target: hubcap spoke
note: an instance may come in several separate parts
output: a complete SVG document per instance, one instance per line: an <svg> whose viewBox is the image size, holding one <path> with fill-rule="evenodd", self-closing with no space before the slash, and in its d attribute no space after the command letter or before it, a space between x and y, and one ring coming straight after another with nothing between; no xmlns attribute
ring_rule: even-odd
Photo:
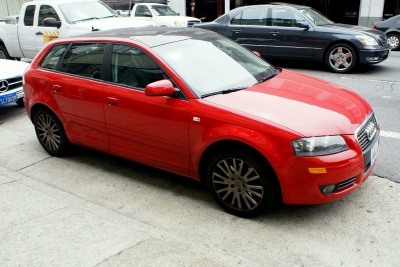
<svg viewBox="0 0 400 267"><path fill-rule="evenodd" d="M49 115L45 114L41 114L38 118L36 125L36 127L39 139L41 142L48 150L52 151L56 151L60 147L61 141L61 137L59 134L59 130L56 123L55 122Z"/></svg>

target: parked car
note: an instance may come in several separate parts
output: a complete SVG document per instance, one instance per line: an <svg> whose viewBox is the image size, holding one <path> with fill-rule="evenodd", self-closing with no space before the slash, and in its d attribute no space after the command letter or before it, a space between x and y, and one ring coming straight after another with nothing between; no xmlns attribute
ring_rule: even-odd
<svg viewBox="0 0 400 267"><path fill-rule="evenodd" d="M122 18L107 5L99 0L41 0L37 1L30 1L23 4L19 15L5 17L5 24L0 24L0 59L28 58L32 59L45 44L54 39L100 31L118 28L145 27L151 27L156 25L152 22L139 20Z"/></svg>
<svg viewBox="0 0 400 267"><path fill-rule="evenodd" d="M266 5L246 6L234 9L210 23L197 24L193 26L217 32L234 40L252 50L258 51L263 57L272 59L311 60L325 62L329 69L334 72L341 73L349 72L358 64L374 64L382 62L389 56L390 46L387 42L386 35L379 31L370 28L351 25L337 24L331 21L318 12L309 7L297 5L281 4Z"/></svg>
<svg viewBox="0 0 400 267"><path fill-rule="evenodd" d="M3 105L15 102L20 106L24 106L23 100L24 94L22 86L22 76L24 71L29 65L29 63L17 61L12 61L1 59L0 60L0 106Z"/></svg>
<svg viewBox="0 0 400 267"><path fill-rule="evenodd" d="M398 15L383 21L375 22L372 24L372 28L375 29L379 30L383 32L387 35L388 42L391 46L392 50L400 50L399 40L400 38L400 15Z"/></svg>
<svg viewBox="0 0 400 267"><path fill-rule="evenodd" d="M375 164L378 151L380 130L371 106L361 97L354 92L335 84L305 75L274 67L244 47L218 34L200 29L156 27L145 29L124 29L92 34L80 37L55 40L47 45L32 62L24 77L25 105L27 113L33 124L40 144L52 156L63 156L71 144L81 145L206 182L214 198L226 210L239 216L252 217L268 210L279 199L288 204L312 204L329 202L345 197L357 189L369 176Z"/></svg>

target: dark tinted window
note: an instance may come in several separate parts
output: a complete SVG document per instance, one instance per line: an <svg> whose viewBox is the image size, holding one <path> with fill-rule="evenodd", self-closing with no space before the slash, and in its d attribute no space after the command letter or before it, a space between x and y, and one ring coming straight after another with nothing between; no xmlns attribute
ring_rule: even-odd
<svg viewBox="0 0 400 267"><path fill-rule="evenodd" d="M299 22L304 22L306 21L302 18L292 10L285 8L273 8L272 11L272 22L271 20L272 26L274 26L293 27L298 26Z"/></svg>
<svg viewBox="0 0 400 267"><path fill-rule="evenodd" d="M243 11L242 18L242 25L257 25L264 26L266 25L267 13L268 8L264 7L257 7L255 8L248 8Z"/></svg>
<svg viewBox="0 0 400 267"><path fill-rule="evenodd" d="M48 5L41 5L39 12L38 25L41 26L43 25L43 20L47 18L54 18L58 21L60 21L59 17L53 7L52 7Z"/></svg>
<svg viewBox="0 0 400 267"><path fill-rule="evenodd" d="M138 17L142 17L146 16L144 14L145 12L149 12L150 14L150 10L146 7L148 6L141 5L139 6L138 6L135 12L135 16Z"/></svg>
<svg viewBox="0 0 400 267"><path fill-rule="evenodd" d="M35 11L35 5L30 5L26 7L24 18L24 25L27 26L33 26L34 15Z"/></svg>
<svg viewBox="0 0 400 267"><path fill-rule="evenodd" d="M42 63L40 65L41 68L49 69L53 70L55 69L57 65L67 46L66 44L61 44L63 45L58 45L53 47L46 56Z"/></svg>
<svg viewBox="0 0 400 267"><path fill-rule="evenodd" d="M100 79L101 75L101 69L105 44L97 43L92 43L90 44L73 44L67 52L64 58L62 71L68 73L85 77L91 78Z"/></svg>
<svg viewBox="0 0 400 267"><path fill-rule="evenodd" d="M121 84L136 88L144 89L149 83L164 79L168 79L167 75L161 68L152 58L142 51L134 47L123 45L114 45L113 48L111 74L112 82Z"/></svg>
<svg viewBox="0 0 400 267"><path fill-rule="evenodd" d="M238 14L233 18L232 17L231 24L232 25L239 25L241 24L242 12L241 12Z"/></svg>

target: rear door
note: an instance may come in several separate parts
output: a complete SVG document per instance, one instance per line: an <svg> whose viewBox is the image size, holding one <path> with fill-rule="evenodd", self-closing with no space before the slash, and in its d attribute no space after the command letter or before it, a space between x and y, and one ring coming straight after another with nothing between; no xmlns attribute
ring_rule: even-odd
<svg viewBox="0 0 400 267"><path fill-rule="evenodd" d="M251 50L259 52L262 56L268 54L268 46L269 30L267 26L267 17L268 7L258 6L256 7L248 7L241 12L236 15L231 21L228 27L227 35L232 39Z"/></svg>
<svg viewBox="0 0 400 267"><path fill-rule="evenodd" d="M299 23L308 23L294 10L287 7L278 6L272 7L271 18L271 26L268 28L269 50L268 57L287 58L306 58L304 59L312 58L313 54L315 39L315 35L311 26L307 29L299 27Z"/></svg>

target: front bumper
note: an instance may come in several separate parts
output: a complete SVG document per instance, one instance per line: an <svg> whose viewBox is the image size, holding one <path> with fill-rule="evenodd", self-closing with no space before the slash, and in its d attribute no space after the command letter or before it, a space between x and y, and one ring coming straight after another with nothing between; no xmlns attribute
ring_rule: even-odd
<svg viewBox="0 0 400 267"><path fill-rule="evenodd" d="M367 151L363 153L358 143L357 138L353 135L347 135L343 136L350 149L340 153L319 157L297 157L294 165L277 165L273 166L278 176L282 191L283 202L286 204L319 204L334 201L342 198L352 193L363 183L364 183L372 171L376 162L376 156L373 161L365 159L371 156L370 149L379 141L379 133ZM320 187L333 184L337 186L335 191L328 195L324 195L321 191ZM326 168L326 173L316 174L310 173L309 168Z"/></svg>
<svg viewBox="0 0 400 267"><path fill-rule="evenodd" d="M359 60L360 64L376 64L381 62L387 59L391 51L390 46L380 47L378 48L380 49L368 49L360 50L359 55Z"/></svg>

